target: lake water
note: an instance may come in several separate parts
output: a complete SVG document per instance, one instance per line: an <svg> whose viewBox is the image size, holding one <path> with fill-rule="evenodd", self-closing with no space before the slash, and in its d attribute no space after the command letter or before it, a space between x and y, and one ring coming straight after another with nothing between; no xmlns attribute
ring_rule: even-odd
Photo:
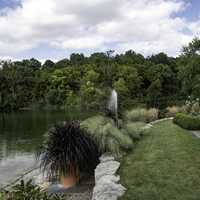
<svg viewBox="0 0 200 200"><path fill-rule="evenodd" d="M48 129L55 123L61 121L74 119L78 120L82 120L91 115L90 113L84 113L77 111L71 111L65 112L55 111L51 112L39 111L26 111L14 113L6 114L0 114L0 187L7 185L8 183L16 178L27 170L32 168L37 164L35 158L35 153L38 147L42 144L43 140L43 136Z"/></svg>

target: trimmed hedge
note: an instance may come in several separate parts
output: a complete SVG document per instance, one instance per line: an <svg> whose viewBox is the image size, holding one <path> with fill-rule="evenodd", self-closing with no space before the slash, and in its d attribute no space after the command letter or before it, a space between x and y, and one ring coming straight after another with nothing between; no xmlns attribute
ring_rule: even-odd
<svg viewBox="0 0 200 200"><path fill-rule="evenodd" d="M196 116L192 116L187 114L179 113L177 113L173 121L176 124L185 129L192 130L200 130L200 117Z"/></svg>

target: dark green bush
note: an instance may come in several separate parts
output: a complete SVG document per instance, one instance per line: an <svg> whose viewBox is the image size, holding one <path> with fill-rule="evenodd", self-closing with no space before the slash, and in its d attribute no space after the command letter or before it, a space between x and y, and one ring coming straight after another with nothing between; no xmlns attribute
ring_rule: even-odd
<svg viewBox="0 0 200 200"><path fill-rule="evenodd" d="M185 129L192 130L200 130L200 117L196 116L192 116L188 114L179 113L177 114L176 115L173 121L174 123Z"/></svg>

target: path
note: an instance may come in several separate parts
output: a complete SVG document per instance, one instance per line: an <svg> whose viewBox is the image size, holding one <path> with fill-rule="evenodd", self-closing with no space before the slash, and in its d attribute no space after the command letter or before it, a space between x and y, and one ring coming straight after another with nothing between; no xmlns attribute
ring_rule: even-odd
<svg viewBox="0 0 200 200"><path fill-rule="evenodd" d="M198 138L200 138L200 131L189 131Z"/></svg>

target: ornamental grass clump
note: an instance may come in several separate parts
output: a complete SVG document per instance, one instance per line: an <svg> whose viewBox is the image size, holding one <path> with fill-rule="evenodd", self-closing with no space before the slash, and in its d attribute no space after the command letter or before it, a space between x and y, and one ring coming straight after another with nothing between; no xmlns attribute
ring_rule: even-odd
<svg viewBox="0 0 200 200"><path fill-rule="evenodd" d="M44 172L45 170L50 180L56 178L61 178L61 182L67 187L67 182L63 179L66 177L73 177L75 182L78 182L81 177L81 173L93 173L94 170L99 161L100 153L96 144L91 138L89 134L88 134L86 130L80 127L80 123L76 121L68 121L68 122L57 124L47 132L47 139L44 144L40 152L39 153L39 157L41 161L41 166Z"/></svg>
<svg viewBox="0 0 200 200"><path fill-rule="evenodd" d="M146 122L150 122L154 121L158 119L159 110L155 108L151 108L147 110L147 115Z"/></svg>
<svg viewBox="0 0 200 200"><path fill-rule="evenodd" d="M147 110L143 108L137 108L130 111L127 111L126 114L126 119L129 121L136 122L134 121L139 121L146 122L147 116Z"/></svg>
<svg viewBox="0 0 200 200"><path fill-rule="evenodd" d="M130 111L127 111L125 117L127 121L136 122L138 121L143 122L150 122L154 121L158 119L158 109L154 108L152 108L148 110L144 108L137 108Z"/></svg>
<svg viewBox="0 0 200 200"><path fill-rule="evenodd" d="M194 99L189 96L185 103L185 105L184 105L186 113L188 113L194 115L199 115L200 113L200 99L198 98Z"/></svg>
<svg viewBox="0 0 200 200"><path fill-rule="evenodd" d="M171 106L170 108L170 106L166 108L167 112L166 113L166 117L175 117L177 113L179 113L181 111L181 107L175 106Z"/></svg>
<svg viewBox="0 0 200 200"><path fill-rule="evenodd" d="M119 156L121 152L121 150L127 150L132 149L133 145L132 139L127 135L124 134L121 130L116 127L114 121L111 119L106 117L100 116L96 116L87 119L81 123L81 127L86 128L87 130L98 145L99 149L103 152L110 152L117 156Z"/></svg>
<svg viewBox="0 0 200 200"><path fill-rule="evenodd" d="M127 122L129 123L125 124L124 128L126 132L133 140L137 140L141 138L144 128L145 125L147 125L143 122Z"/></svg>

